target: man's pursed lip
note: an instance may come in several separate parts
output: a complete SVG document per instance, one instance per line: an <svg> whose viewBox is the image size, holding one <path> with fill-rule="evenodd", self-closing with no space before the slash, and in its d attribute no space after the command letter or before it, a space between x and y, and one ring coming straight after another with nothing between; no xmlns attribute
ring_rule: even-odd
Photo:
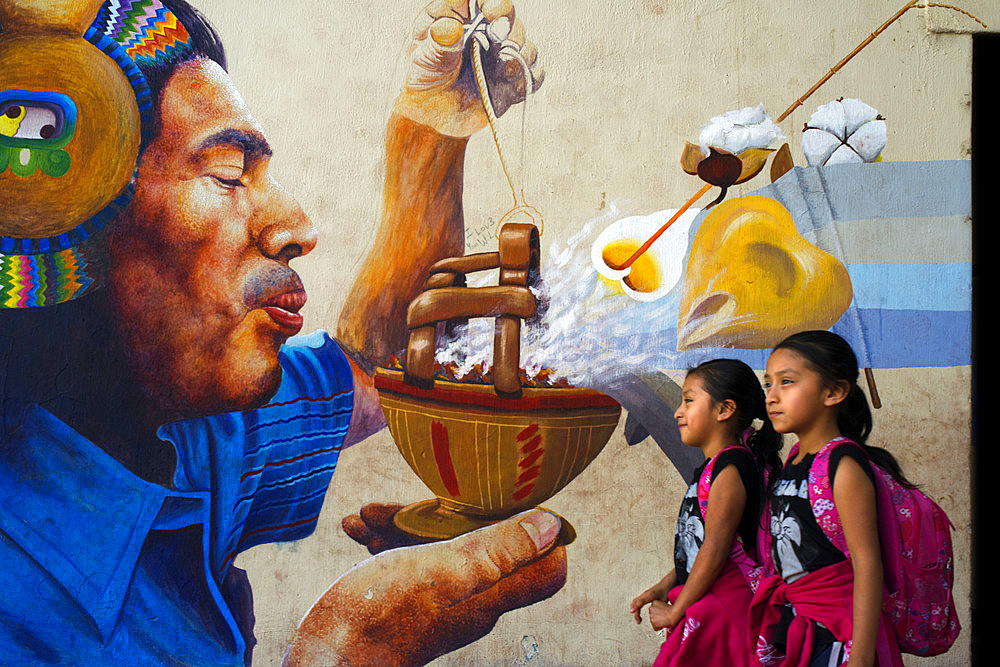
<svg viewBox="0 0 1000 667"><path fill-rule="evenodd" d="M273 321L282 328L287 330L293 335L299 332L303 325L304 318L299 312L306 302L306 291L299 289L270 298L260 308L269 315Z"/></svg>

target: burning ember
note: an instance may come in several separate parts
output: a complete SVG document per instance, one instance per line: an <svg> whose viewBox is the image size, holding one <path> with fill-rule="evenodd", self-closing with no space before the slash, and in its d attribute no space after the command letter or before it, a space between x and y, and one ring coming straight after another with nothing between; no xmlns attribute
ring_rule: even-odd
<svg viewBox="0 0 1000 667"><path fill-rule="evenodd" d="M469 371L463 373L456 362L434 362L434 378L440 380L473 384L493 384L492 374L490 368L485 368L482 362L474 364ZM537 388L573 388L565 378L557 377L551 369L541 368L534 376L529 376L523 367L518 371L522 386ZM393 355L387 365L388 370L404 371L404 365L398 356Z"/></svg>

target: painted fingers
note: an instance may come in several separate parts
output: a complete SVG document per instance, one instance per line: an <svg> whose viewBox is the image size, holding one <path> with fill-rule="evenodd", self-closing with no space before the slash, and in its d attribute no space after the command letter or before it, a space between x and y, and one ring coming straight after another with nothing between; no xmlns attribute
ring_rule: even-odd
<svg viewBox="0 0 1000 667"><path fill-rule="evenodd" d="M488 120L480 89L484 83L490 105L497 117L540 87L545 72L538 66L538 49L527 39L524 25L517 17L512 0L475 0L471 8L468 0L436 0L424 8L415 21L407 51L410 62L404 89L396 104L396 112L449 136L467 137L486 126ZM472 62L471 49L478 49L483 70L477 74Z"/></svg>

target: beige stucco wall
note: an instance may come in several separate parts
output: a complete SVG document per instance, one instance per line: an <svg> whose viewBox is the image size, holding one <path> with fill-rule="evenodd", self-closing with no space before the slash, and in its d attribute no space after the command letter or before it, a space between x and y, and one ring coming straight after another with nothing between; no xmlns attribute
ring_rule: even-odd
<svg viewBox="0 0 1000 667"><path fill-rule="evenodd" d="M773 118L903 4L900 0L788 0L784 2L625 0L520 0L516 4L548 72L543 89L530 100L525 126L523 183L529 200L546 214L544 243L569 235L615 200L640 213L678 206L698 185L677 166L681 148L713 114L762 102ZM276 151L272 169L313 218L322 235L318 249L298 263L310 293L306 326L333 329L350 280L373 237L379 208L384 124L402 72L397 67L408 29L423 0L332 2L325 0L203 0L196 3L217 26L229 51L232 77L263 124ZM570 548L567 587L542 604L505 615L488 638L439 660L439 664L525 664L522 639L530 636L539 648L532 665L650 664L661 639L645 625L637 627L626 612L629 599L670 569L673 522L684 484L652 441L628 448L619 430L597 460L548 505L571 520L580 536ZM884 160L968 159L969 153L971 38L951 30L979 28L973 21L943 9L910 11L781 125L801 165L800 129L817 105L841 96L862 98L888 119L889 135ZM298 543L255 548L236 562L250 572L255 591L258 639L255 664L276 664L299 619L330 582L368 554L339 530L340 518L372 500L412 502L429 496L384 433L343 454L316 535ZM954 520L960 618L969 621L970 571L969 442L970 368L880 370L877 375L884 408L876 412L874 443L889 447ZM467 161L465 203L471 251L485 248L476 232L506 210L509 196L489 137L484 133L472 140ZM501 130L515 166L521 162L520 112L501 120ZM958 4L993 26L1000 26L1000 5L992 0L960 0ZM955 648L943 657L906 664L965 665L969 660L969 632L964 632ZM764 174L742 188L744 193L767 183Z"/></svg>

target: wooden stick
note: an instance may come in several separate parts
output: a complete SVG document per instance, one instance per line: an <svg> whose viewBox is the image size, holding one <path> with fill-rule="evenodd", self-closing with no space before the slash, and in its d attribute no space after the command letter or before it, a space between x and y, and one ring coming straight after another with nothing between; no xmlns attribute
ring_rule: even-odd
<svg viewBox="0 0 1000 667"><path fill-rule="evenodd" d="M801 97L797 100L777 118L776 122L780 122L799 106L821 86L843 67L851 59L908 10L916 7L921 8L942 8L954 10L974 20L987 29L987 25L977 17L966 11L953 5L941 3L926 3L922 5L917 4L918 0L913 0L909 2L860 44L828 72Z"/></svg>
<svg viewBox="0 0 1000 667"><path fill-rule="evenodd" d="M713 186L707 182L702 188L681 207L672 216L666 223L645 242L623 263L619 265L613 266L609 263L609 267L615 270L623 270L627 269L643 254L644 254L666 229L674 222L703 195Z"/></svg>
<svg viewBox="0 0 1000 667"><path fill-rule="evenodd" d="M977 22L984 28L988 29L987 24L980 19L969 12L953 5L941 3L927 3L923 5L919 5L920 8L944 8L953 10L966 16Z"/></svg>
<svg viewBox="0 0 1000 667"><path fill-rule="evenodd" d="M872 368L865 368L864 371L869 390L870 399L874 408L879 410L882 406L875 382L874 376Z"/></svg>
<svg viewBox="0 0 1000 667"><path fill-rule="evenodd" d="M798 99L784 112L777 118L776 122L780 123L784 119L810 96L849 61L880 34L903 15L907 11L915 6L918 0L911 0L863 41L850 53L839 62L808 90L803 96Z"/></svg>

